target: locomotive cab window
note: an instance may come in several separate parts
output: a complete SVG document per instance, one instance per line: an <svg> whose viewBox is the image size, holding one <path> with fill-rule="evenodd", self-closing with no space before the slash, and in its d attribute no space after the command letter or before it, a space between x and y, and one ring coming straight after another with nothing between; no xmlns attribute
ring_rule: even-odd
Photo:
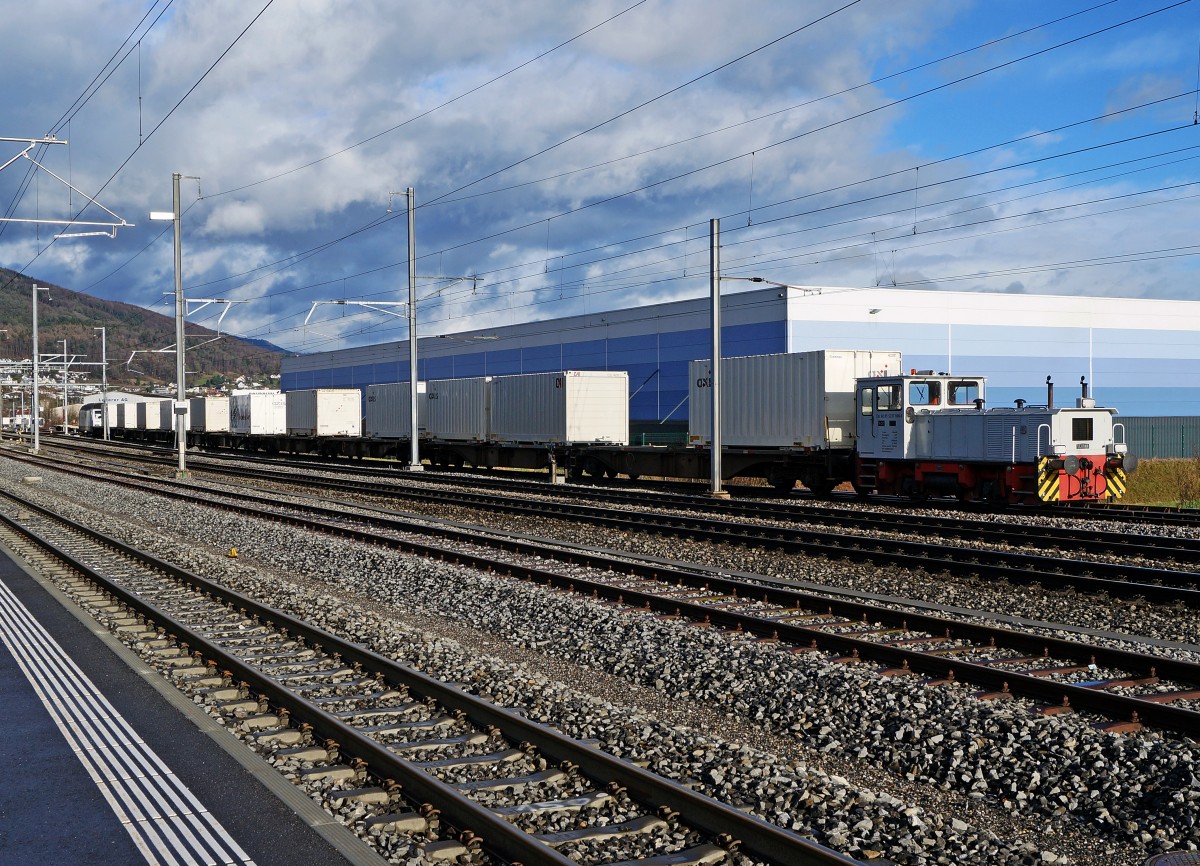
<svg viewBox="0 0 1200 866"><path fill-rule="evenodd" d="M941 383L937 381L911 381L908 387L908 403L913 406L928 405L938 405L941 401Z"/></svg>
<svg viewBox="0 0 1200 866"><path fill-rule="evenodd" d="M873 411L874 389L867 387L861 389L859 399L860 412L864 416L870 416Z"/></svg>
<svg viewBox="0 0 1200 866"><path fill-rule="evenodd" d="M1078 417L1072 419L1072 440L1079 442L1089 441L1093 439L1093 418L1089 417Z"/></svg>
<svg viewBox="0 0 1200 866"><path fill-rule="evenodd" d="M875 406L878 411L897 410L901 409L901 386L898 384L883 384L876 387L876 399Z"/></svg>
<svg viewBox="0 0 1200 866"><path fill-rule="evenodd" d="M979 396L979 383L974 381L957 381L949 383L948 388L950 405L972 405Z"/></svg>

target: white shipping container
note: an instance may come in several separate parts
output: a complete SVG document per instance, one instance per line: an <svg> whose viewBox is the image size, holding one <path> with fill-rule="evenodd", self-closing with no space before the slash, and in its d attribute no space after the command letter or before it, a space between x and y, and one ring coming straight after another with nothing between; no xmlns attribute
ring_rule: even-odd
<svg viewBox="0 0 1200 866"><path fill-rule="evenodd" d="M408 382L394 383L369 385L366 391L366 401L364 435L369 438L410 438L411 400ZM426 382L417 381L418 435L424 433L426 417Z"/></svg>
<svg viewBox="0 0 1200 866"><path fill-rule="evenodd" d="M158 429L171 430L176 430L175 400L165 400L158 403L159 417L159 425ZM184 430L190 429L190 404L184 414Z"/></svg>
<svg viewBox="0 0 1200 866"><path fill-rule="evenodd" d="M224 396L219 397L205 396L190 398L189 430L200 432L230 432L230 405L229 398Z"/></svg>
<svg viewBox="0 0 1200 866"><path fill-rule="evenodd" d="M858 350L820 350L802 353L759 355L722 359L720 384L723 446L728 447L761 447L819 449L853 449L856 426L855 405L855 380L860 377L901 373L901 353ZM711 361L706 359L689 363L689 444L711 445Z"/></svg>
<svg viewBox="0 0 1200 866"><path fill-rule="evenodd" d="M485 441L489 432L490 402L490 384L493 377L484 377L428 381L426 388L426 430L431 438L442 441Z"/></svg>
<svg viewBox="0 0 1200 866"><path fill-rule="evenodd" d="M155 430L172 429L170 424L162 424L164 414L162 408L163 403L169 407L173 401L157 399L136 403L136 421L133 426L141 430Z"/></svg>
<svg viewBox="0 0 1200 866"><path fill-rule="evenodd" d="M560 372L494 377L491 383L490 439L499 442L535 443L585 443L628 444L628 374L623 371L566 371Z"/></svg>
<svg viewBox="0 0 1200 866"><path fill-rule="evenodd" d="M361 420L362 392L357 389L318 389L286 392L287 435L327 437L331 436L357 437L361 435Z"/></svg>
<svg viewBox="0 0 1200 866"><path fill-rule="evenodd" d="M245 435L283 435L287 432L286 413L286 396L278 391L253 391L230 396L230 432Z"/></svg>
<svg viewBox="0 0 1200 866"><path fill-rule="evenodd" d="M115 405L116 415L116 421L114 426L118 429L131 429L136 428L136 404L120 403Z"/></svg>

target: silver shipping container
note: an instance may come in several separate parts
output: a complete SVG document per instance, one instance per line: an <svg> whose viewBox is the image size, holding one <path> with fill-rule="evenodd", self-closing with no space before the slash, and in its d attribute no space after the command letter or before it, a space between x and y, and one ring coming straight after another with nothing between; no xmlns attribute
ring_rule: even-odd
<svg viewBox="0 0 1200 866"><path fill-rule="evenodd" d="M287 435L326 437L357 437L361 435L362 392L357 389L318 389L286 392Z"/></svg>
<svg viewBox="0 0 1200 866"><path fill-rule="evenodd" d="M244 435L283 435L287 432L286 413L286 396L278 391L252 391L230 396L230 432Z"/></svg>
<svg viewBox="0 0 1200 866"><path fill-rule="evenodd" d="M157 430L172 429L172 423L163 424L164 416L170 418L170 408L174 401L158 399L136 403L136 429L145 430ZM162 407L167 406L165 414Z"/></svg>
<svg viewBox="0 0 1200 866"><path fill-rule="evenodd" d="M369 385L366 390L364 434L367 438L411 438L410 424L411 400L408 382ZM424 433L426 416L426 382L417 381L418 437Z"/></svg>
<svg viewBox="0 0 1200 866"><path fill-rule="evenodd" d="M175 400L165 400L158 403L159 417L159 429L170 430L176 430L176 425ZM184 430L190 429L190 404L184 414Z"/></svg>
<svg viewBox="0 0 1200 866"><path fill-rule="evenodd" d="M559 372L493 377L491 385L489 440L499 442L532 443L584 443L628 444L629 416L628 374L623 371L565 371Z"/></svg>
<svg viewBox="0 0 1200 866"><path fill-rule="evenodd" d="M725 447L761 447L833 450L854 448L856 426L855 405L855 380L860 377L901 373L901 353L858 350L823 350L800 353L760 355L721 359L721 387L722 440ZM689 363L689 445L710 445L712 424L711 361L706 359Z"/></svg>
<svg viewBox="0 0 1200 866"><path fill-rule="evenodd" d="M431 438L442 441L484 441L488 438L490 410L490 385L492 377L484 377L428 381L426 388L426 429Z"/></svg>
<svg viewBox="0 0 1200 866"><path fill-rule="evenodd" d="M230 398L225 396L205 396L190 398L189 430L200 432L230 432Z"/></svg>

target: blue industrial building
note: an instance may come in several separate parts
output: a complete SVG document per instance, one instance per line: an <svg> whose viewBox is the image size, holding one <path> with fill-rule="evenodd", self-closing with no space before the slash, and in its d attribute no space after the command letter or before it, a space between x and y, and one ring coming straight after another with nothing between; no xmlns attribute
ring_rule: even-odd
<svg viewBox="0 0 1200 866"><path fill-rule="evenodd" d="M972 292L817 287L760 289L724 295L722 306L722 355L731 356L826 349L866 349L903 352L905 367L987 375L989 405L1009 405L1017 398L1042 402L1046 376L1052 376L1062 400L1075 395L1082 376L1100 403L1116 407L1122 415L1200 416L1200 302ZM687 362L711 355L709 298L699 298L423 338L419 341L419 378L437 379L581 369L626 370L630 377L630 419L644 430L687 421ZM282 370L282 390L353 387L408 380L407 342L399 341L284 358Z"/></svg>

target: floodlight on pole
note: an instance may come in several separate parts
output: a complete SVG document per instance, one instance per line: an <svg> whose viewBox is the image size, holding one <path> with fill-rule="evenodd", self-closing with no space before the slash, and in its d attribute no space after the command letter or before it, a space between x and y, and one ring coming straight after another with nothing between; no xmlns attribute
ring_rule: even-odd
<svg viewBox="0 0 1200 866"><path fill-rule="evenodd" d="M176 362L177 396L174 409L178 455L177 480L187 478L186 465L186 387L184 322L186 309L182 286L180 181L184 176L179 173L172 173L173 211L151 211L148 217L153 221L173 221L174 259L174 284L176 327ZM188 176L189 179L199 179L194 176Z"/></svg>

